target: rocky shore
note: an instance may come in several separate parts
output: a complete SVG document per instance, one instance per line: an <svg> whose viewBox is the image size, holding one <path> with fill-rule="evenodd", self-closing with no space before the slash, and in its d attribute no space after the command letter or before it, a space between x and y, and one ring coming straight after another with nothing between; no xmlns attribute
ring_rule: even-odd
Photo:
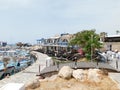
<svg viewBox="0 0 120 90"><path fill-rule="evenodd" d="M119 90L118 84L116 84L113 80L109 78L108 74L109 73L103 70L97 69L77 69L75 70L71 68L68 66L63 66L58 73L58 74L50 76L52 77L47 77L44 79L42 79L34 80L33 83L31 83L27 84L26 89L27 90Z"/></svg>

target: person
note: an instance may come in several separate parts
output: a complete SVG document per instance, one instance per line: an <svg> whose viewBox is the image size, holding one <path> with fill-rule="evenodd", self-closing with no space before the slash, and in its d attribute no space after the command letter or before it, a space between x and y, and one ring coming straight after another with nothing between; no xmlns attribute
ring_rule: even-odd
<svg viewBox="0 0 120 90"><path fill-rule="evenodd" d="M105 60L105 62L109 63L108 62L108 58L107 51L106 51L101 54L104 56Z"/></svg>
<svg viewBox="0 0 120 90"><path fill-rule="evenodd" d="M116 58L115 57L115 51L117 50L113 51L112 52L112 59Z"/></svg>
<svg viewBox="0 0 120 90"><path fill-rule="evenodd" d="M118 64L119 56L117 48L115 51L115 55L116 65L116 69L118 69Z"/></svg>
<svg viewBox="0 0 120 90"><path fill-rule="evenodd" d="M110 61L112 61L112 51L107 50L109 51L107 51L108 59Z"/></svg>
<svg viewBox="0 0 120 90"><path fill-rule="evenodd" d="M20 62L19 63L18 61L17 66L20 66Z"/></svg>

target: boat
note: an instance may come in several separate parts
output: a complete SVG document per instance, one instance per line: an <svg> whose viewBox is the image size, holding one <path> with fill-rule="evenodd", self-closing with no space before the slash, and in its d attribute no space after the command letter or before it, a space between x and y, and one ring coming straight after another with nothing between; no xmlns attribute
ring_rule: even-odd
<svg viewBox="0 0 120 90"><path fill-rule="evenodd" d="M20 71L23 70L29 66L35 61L31 59L22 59L17 62L15 63L17 63L16 70L16 71Z"/></svg>
<svg viewBox="0 0 120 90"><path fill-rule="evenodd" d="M14 73L15 69L15 67L13 65L9 64L8 64L6 69L4 66L4 62L0 61L0 79L1 79L7 76L8 75L12 75Z"/></svg>
<svg viewBox="0 0 120 90"><path fill-rule="evenodd" d="M2 62L0 60L0 80L4 74L4 67Z"/></svg>
<svg viewBox="0 0 120 90"><path fill-rule="evenodd" d="M0 79L3 77L4 73L4 69L1 69L0 72Z"/></svg>
<svg viewBox="0 0 120 90"><path fill-rule="evenodd" d="M14 74L15 70L15 66L14 62L12 63L11 61L7 66L7 68L5 72L5 75L10 75Z"/></svg>
<svg viewBox="0 0 120 90"><path fill-rule="evenodd" d="M32 58L29 51L18 49L10 49L6 50L0 50L0 78L3 78L7 76L7 75L11 75L20 71L23 70L29 66L33 63L34 63L34 58ZM9 60L7 60L7 65L5 69L4 63L5 65L6 61L4 61L4 58L9 58Z"/></svg>

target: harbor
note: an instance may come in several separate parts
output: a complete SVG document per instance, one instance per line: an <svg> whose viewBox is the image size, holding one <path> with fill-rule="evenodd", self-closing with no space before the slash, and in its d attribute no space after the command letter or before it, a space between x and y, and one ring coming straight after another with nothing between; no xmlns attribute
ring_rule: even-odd
<svg viewBox="0 0 120 90"><path fill-rule="evenodd" d="M1 13L0 22L0 83L0 90L120 90L120 17L119 19L120 11L120 0L84 0L48 0L0 0L0 15Z"/></svg>
<svg viewBox="0 0 120 90"><path fill-rule="evenodd" d="M37 55L37 59L35 63L34 63L30 66L26 68L26 69L19 72L13 75L8 78L4 78L3 80L0 80L0 87L1 87L9 83L23 83L24 84L34 79L39 78L36 76L39 72L39 65L41 65L40 71L41 70L46 66L46 64L45 59L49 56L45 55L44 55L40 53L34 52L31 53L36 53Z"/></svg>
<svg viewBox="0 0 120 90"><path fill-rule="evenodd" d="M0 85L1 89L2 87L7 85L8 84L12 83L16 84L20 84L24 85L22 86L25 87L24 84L25 86L27 82L28 83L34 80L39 79L39 76L36 75L42 74L41 75L45 73L52 72L55 70L56 71L57 69L58 71L57 66L50 66L46 67L47 65L46 66L46 61L49 56L45 54L39 52L33 51L32 50L32 54L36 55L37 59L36 62L35 62L30 66L23 70L15 74L5 78L0 81ZM95 64L91 63L91 66L90 64L86 62L86 64L84 63L77 63L78 66L77 67L78 69L80 64L80 68L87 68L87 66L89 66L88 68L96 68L96 66L96 62ZM110 79L111 77L112 79L115 83L120 84L119 82L120 82L119 78L117 77L116 79L116 76L119 76L120 74L116 72L117 73L113 72L115 73L110 72L109 75ZM60 67L67 66L69 66L75 68L75 64L74 62L70 64L67 64L67 63L62 66L61 64L59 68L60 70ZM113 69L116 70L112 65L110 69L113 70ZM107 64L102 66L102 64L100 65L102 68L106 66ZM109 68L108 65L107 67ZM113 64L115 64L114 62ZM94 67L93 65L94 65L95 65Z"/></svg>
<svg viewBox="0 0 120 90"><path fill-rule="evenodd" d="M5 46L3 50L3 48L1 48L0 53L0 78L1 80L6 77L10 76L19 72L23 70L34 63L35 62L35 58L33 57L36 57L31 54L30 53L28 50L22 49L15 49L5 48Z"/></svg>

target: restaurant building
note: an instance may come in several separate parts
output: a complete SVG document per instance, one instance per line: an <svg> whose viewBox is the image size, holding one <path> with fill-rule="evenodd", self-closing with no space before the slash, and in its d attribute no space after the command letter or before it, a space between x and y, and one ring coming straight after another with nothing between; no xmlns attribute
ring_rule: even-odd
<svg viewBox="0 0 120 90"><path fill-rule="evenodd" d="M106 36L104 39L104 46L105 46L107 50L116 50L116 49L120 51L120 35L108 35L110 36Z"/></svg>
<svg viewBox="0 0 120 90"><path fill-rule="evenodd" d="M69 46L70 45L68 45L70 40L73 36L73 34L66 33L62 33L64 34L56 35L47 39L41 38L43 39L38 39L37 42L38 45L44 47L42 48L46 51L44 52L48 51L52 51L52 50L56 51L63 50L67 50Z"/></svg>

